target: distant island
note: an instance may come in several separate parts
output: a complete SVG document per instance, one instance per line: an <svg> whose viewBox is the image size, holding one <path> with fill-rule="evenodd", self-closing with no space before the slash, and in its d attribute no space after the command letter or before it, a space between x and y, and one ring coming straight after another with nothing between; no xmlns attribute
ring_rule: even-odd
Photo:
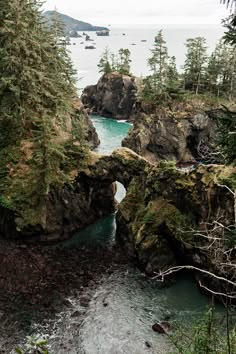
<svg viewBox="0 0 236 354"><path fill-rule="evenodd" d="M88 23L81 21L78 20L66 15L59 13L58 13L65 25L66 33L68 36L71 32L80 31L109 31L109 29L105 27L95 26L92 25ZM52 16L53 12L54 11L47 11L42 14L48 19L49 23Z"/></svg>

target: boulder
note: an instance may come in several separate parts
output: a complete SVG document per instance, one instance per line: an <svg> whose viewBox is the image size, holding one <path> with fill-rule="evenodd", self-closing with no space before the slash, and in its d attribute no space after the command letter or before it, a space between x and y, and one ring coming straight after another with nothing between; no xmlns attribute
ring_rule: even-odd
<svg viewBox="0 0 236 354"><path fill-rule="evenodd" d="M95 46L91 45L89 46L85 46L85 49L96 49Z"/></svg>
<svg viewBox="0 0 236 354"><path fill-rule="evenodd" d="M160 334L167 334L169 332L170 328L170 324L168 322L164 321L161 322L153 324L152 328L153 330L154 331Z"/></svg>
<svg viewBox="0 0 236 354"><path fill-rule="evenodd" d="M129 120L131 117L134 105L136 101L137 87L135 81L133 77L127 75L123 75L116 72L112 72L114 73L105 74L101 77L96 85L87 86L84 90L81 98L84 105L90 112L98 114L105 117L117 119L122 119Z"/></svg>

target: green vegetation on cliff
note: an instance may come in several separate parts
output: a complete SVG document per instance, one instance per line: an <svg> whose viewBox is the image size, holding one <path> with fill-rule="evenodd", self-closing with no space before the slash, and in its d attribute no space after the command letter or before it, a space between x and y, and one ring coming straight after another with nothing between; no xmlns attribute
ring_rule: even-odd
<svg viewBox="0 0 236 354"><path fill-rule="evenodd" d="M0 202L2 206L7 207L15 211L19 228L29 223L34 225L43 217L44 201L49 192L52 185L59 185L68 180L68 173L75 165L75 161L86 155L86 147L84 142L82 120L74 108L76 98L75 73L68 54L60 38L62 31L62 26L56 16L53 17L50 30L44 22L40 12L41 3L38 1L18 0L0 1L1 8L0 19L0 157Z"/></svg>
<svg viewBox="0 0 236 354"><path fill-rule="evenodd" d="M131 53L130 53L129 49L126 49L120 48L117 55L116 53L116 55L110 51L108 47L107 46L101 56L100 60L98 64L99 72L106 74L117 71L118 73L122 74L131 75L130 70L130 65L131 61L130 57Z"/></svg>

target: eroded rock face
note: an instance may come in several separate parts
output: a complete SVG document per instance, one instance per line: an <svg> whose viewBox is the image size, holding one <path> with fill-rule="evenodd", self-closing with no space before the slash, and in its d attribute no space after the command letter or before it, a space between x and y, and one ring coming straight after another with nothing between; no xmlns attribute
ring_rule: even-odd
<svg viewBox="0 0 236 354"><path fill-rule="evenodd" d="M204 111L200 112L194 112L186 117L182 118L179 118L173 114L172 115L160 112L154 116L154 114L138 113L134 120L134 124L127 137L122 142L122 146L130 148L150 161L154 163L162 160L183 161L192 161L197 160L204 161L204 159L209 159L209 153L215 134L215 124Z"/></svg>
<svg viewBox="0 0 236 354"><path fill-rule="evenodd" d="M77 177L72 186L65 186L62 188L52 189L48 196L46 197L44 211L40 222L36 225L29 225L21 230L17 230L15 222L15 216L13 212L3 208L0 209L0 235L5 238L29 238L44 241L55 241L69 238L72 234L95 222L99 218L109 215L116 210L116 204L114 197L116 190L115 184L113 184L93 179L92 181L87 175L83 175Z"/></svg>
<svg viewBox="0 0 236 354"><path fill-rule="evenodd" d="M86 139L91 149L95 149L100 143L100 141L98 137L98 135L94 126L80 99L76 99L74 104L75 112L83 117L85 130L86 130Z"/></svg>
<svg viewBox="0 0 236 354"><path fill-rule="evenodd" d="M212 241L190 231L194 229L203 234L209 225L215 226L214 222L219 220L227 226L234 224L234 195L221 184L234 188L235 182L236 168L231 166L217 165L199 165L195 170L180 170L176 168L174 163L163 161L157 164L152 164L128 148L119 148L110 155L100 155L92 153L87 164L76 176L72 187L67 186L63 188L51 191L45 200L45 212L40 223L34 226L30 225L20 232L15 229L13 212L0 209L0 232L6 237L15 236L28 237L37 236L42 240L55 240L67 238L75 231L80 229L93 222L98 218L107 215L115 210L116 206L114 198L115 191L114 182L118 181L124 184L127 191L126 196L119 206L117 217L117 234L127 252L138 260L148 274L158 274L173 266L187 264L221 275L224 270L218 264L219 259L209 251L209 245ZM213 278L203 280L214 289L222 289L222 284ZM227 271L227 278L235 280L234 267ZM236 261L236 253L234 249L230 254L232 264ZM227 243L223 242L220 247L227 249ZM224 262L224 256L221 251L221 262Z"/></svg>
<svg viewBox="0 0 236 354"><path fill-rule="evenodd" d="M126 196L119 206L117 217L117 233L129 254L137 259L147 273L152 275L159 274L174 266L185 265L190 265L207 270L217 275L222 274L222 268L218 265L219 258L212 256L216 249L207 249L211 242L203 237L199 237L192 230L197 230L204 235L207 227L213 227L214 223L220 217L225 225L234 225L234 202L232 193L220 185L221 178L226 179L228 184L234 178L236 169L232 167L226 167L222 165L210 165L206 166L200 165L194 170L186 171L176 169L173 163L167 162L162 162L156 165L146 167L142 176L135 176L130 183ZM224 284L211 277L207 277L202 283L215 290L225 290ZM233 270L227 270L227 276L233 280L236 276ZM236 254L232 252L232 262L236 261ZM228 247L222 242L220 247Z"/></svg>
<svg viewBox="0 0 236 354"><path fill-rule="evenodd" d="M115 200L116 186L115 181L119 179L127 188L134 175L141 175L148 162L129 149L119 149L111 155L99 155L92 152L86 166L80 169L71 186L65 185L63 187L53 188L45 198L42 210L42 214L39 214L38 223L33 225L29 225L21 230L17 229L15 221L17 217L13 211L3 208L0 209L0 235L5 238L35 238L44 241L51 241L62 240L68 238L76 231L83 229L84 227L93 223L98 219L114 212L117 208L117 204Z"/></svg>
<svg viewBox="0 0 236 354"><path fill-rule="evenodd" d="M105 74L101 77L96 85L87 86L84 90L81 98L84 105L91 113L95 113L105 117L117 119L123 119L128 120L131 116L134 105L136 101L136 97L137 89L134 78L127 75L122 75L118 73L114 72L109 74Z"/></svg>

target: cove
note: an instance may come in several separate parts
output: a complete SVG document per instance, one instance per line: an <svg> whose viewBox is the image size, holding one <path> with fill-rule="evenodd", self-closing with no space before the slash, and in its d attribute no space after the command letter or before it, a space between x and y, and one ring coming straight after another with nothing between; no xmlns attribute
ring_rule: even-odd
<svg viewBox="0 0 236 354"><path fill-rule="evenodd" d="M166 338L152 331L153 323L163 320L167 320L171 323L177 321L181 323L190 323L204 311L209 303L208 298L200 294L194 282L188 274L179 275L176 283L169 287L163 288L161 283L147 277L139 270L134 262L123 262L123 250L117 249L116 254L118 265L112 273L108 271L100 275L100 281L92 291L89 306L85 313L78 332L73 329L71 317L66 313L62 315L63 325L58 324L55 338L52 342L52 353L64 353L58 345L58 339L67 344L65 353L102 354L139 354L148 353L163 354L170 352L170 344ZM100 262L103 262L103 249L116 249L115 235L116 229L115 214L102 219L75 235L63 245L69 248L77 247L101 250ZM127 134L130 124L92 115L92 120L101 141L98 152L107 153L120 146L122 138ZM73 299L73 308L81 311L81 306L78 300ZM117 199L121 200L125 192L119 186ZM86 261L96 267L96 264L92 258ZM68 343L68 336L71 341Z"/></svg>

